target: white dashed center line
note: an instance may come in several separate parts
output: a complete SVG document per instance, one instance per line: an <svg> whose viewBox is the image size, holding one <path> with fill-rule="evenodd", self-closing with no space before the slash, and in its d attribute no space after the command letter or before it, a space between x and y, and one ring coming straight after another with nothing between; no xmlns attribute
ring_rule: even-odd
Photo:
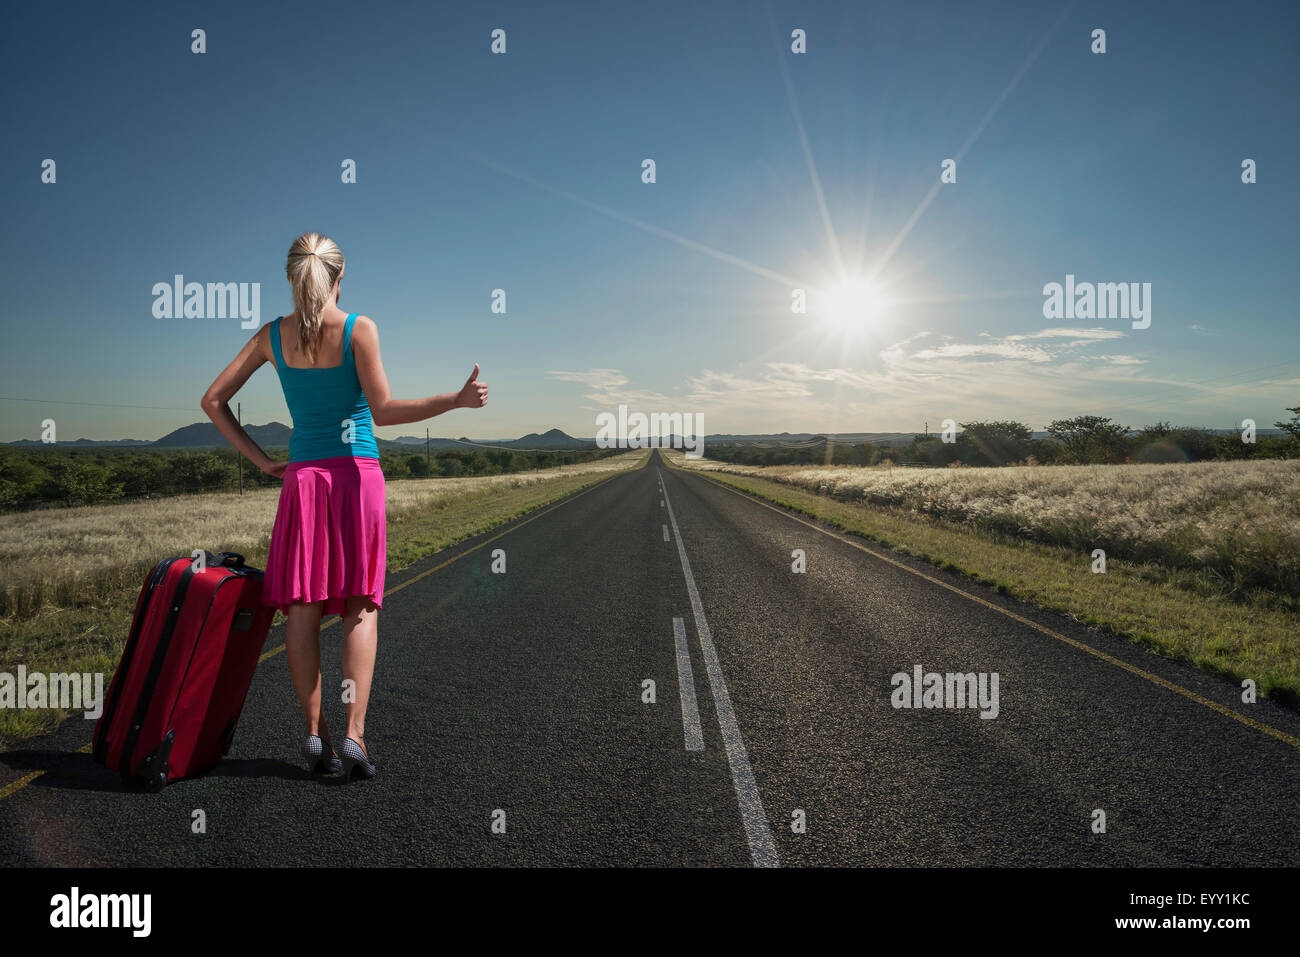
<svg viewBox="0 0 1300 957"><path fill-rule="evenodd" d="M689 751L703 751L704 745L687 636L683 619L674 617L673 622L680 698L682 707L685 747Z"/></svg>
<svg viewBox="0 0 1300 957"><path fill-rule="evenodd" d="M754 866L765 867L779 867L779 859L767 817L731 702L716 650L669 497L665 486L663 494L682 566L707 673L748 844ZM663 474L657 470L661 483Z"/></svg>

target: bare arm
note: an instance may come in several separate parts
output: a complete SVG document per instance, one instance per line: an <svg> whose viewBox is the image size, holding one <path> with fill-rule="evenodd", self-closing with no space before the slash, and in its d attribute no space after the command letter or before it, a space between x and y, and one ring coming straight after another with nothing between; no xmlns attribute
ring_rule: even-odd
<svg viewBox="0 0 1300 957"><path fill-rule="evenodd" d="M354 323L351 342L358 376L371 411L373 423L377 426L384 426L411 423L434 417L455 408L479 408L487 403L488 385L477 381L479 366L475 366L473 372L462 388L457 392L416 399L394 399L382 365L377 327L368 317L358 316Z"/></svg>
<svg viewBox="0 0 1300 957"><path fill-rule="evenodd" d="M201 403L203 409L225 438L257 467L274 475L282 474L285 463L273 462L242 427L228 405L229 400L266 360L263 341L270 325L258 330L236 357L219 375L206 392Z"/></svg>

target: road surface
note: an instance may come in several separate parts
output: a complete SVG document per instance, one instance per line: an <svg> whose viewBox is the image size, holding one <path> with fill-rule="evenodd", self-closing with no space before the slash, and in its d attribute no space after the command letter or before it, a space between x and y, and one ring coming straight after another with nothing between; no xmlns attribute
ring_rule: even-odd
<svg viewBox="0 0 1300 957"><path fill-rule="evenodd" d="M858 544L694 474L668 468L654 452L649 463L390 576L366 740L380 770L373 782L312 780L296 757L303 730L283 651L268 656L256 673L231 754L214 772L150 794L124 784L83 752L93 724L78 717L0 757L0 861L7 865L849 865L1300 865L1300 715L1267 702L1243 706L1236 686L864 542ZM998 716L985 719L978 708L895 708L892 675L922 671L998 674ZM322 634L326 689L339 689L340 624ZM505 574L490 570L496 548L506 552ZM205 811L206 834L191 830L194 810ZM807 572L791 571L796 548L806 553ZM343 729L343 705L334 705L330 723ZM276 628L265 646L272 652L284 639ZM1105 813L1105 833L1094 832L1097 810Z"/></svg>

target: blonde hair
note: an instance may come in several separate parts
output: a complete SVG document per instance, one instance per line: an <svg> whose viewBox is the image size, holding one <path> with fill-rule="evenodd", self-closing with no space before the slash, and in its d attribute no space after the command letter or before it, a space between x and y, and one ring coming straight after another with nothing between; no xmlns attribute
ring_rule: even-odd
<svg viewBox="0 0 1300 957"><path fill-rule="evenodd" d="M334 284L343 270L345 262L342 252L333 240L314 232L308 232L296 238L291 245L286 264L286 274L292 286L292 293L297 321L298 347L308 362L314 364L322 333L322 312L329 303Z"/></svg>

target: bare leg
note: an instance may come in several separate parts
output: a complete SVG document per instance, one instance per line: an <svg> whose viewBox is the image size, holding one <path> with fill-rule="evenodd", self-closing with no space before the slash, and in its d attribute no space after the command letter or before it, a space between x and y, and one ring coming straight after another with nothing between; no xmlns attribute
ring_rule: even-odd
<svg viewBox="0 0 1300 957"><path fill-rule="evenodd" d="M320 625L323 609L323 602L291 604L288 610L285 641L287 658L294 686L302 707L307 726L307 732L328 739L328 730L322 706L320 658Z"/></svg>
<svg viewBox="0 0 1300 957"><path fill-rule="evenodd" d="M355 682L353 701L347 705L348 734L366 750L364 739L365 721L374 668L377 644L377 620L379 611L367 596L352 596L347 599L343 618L344 632L342 668L344 678Z"/></svg>

